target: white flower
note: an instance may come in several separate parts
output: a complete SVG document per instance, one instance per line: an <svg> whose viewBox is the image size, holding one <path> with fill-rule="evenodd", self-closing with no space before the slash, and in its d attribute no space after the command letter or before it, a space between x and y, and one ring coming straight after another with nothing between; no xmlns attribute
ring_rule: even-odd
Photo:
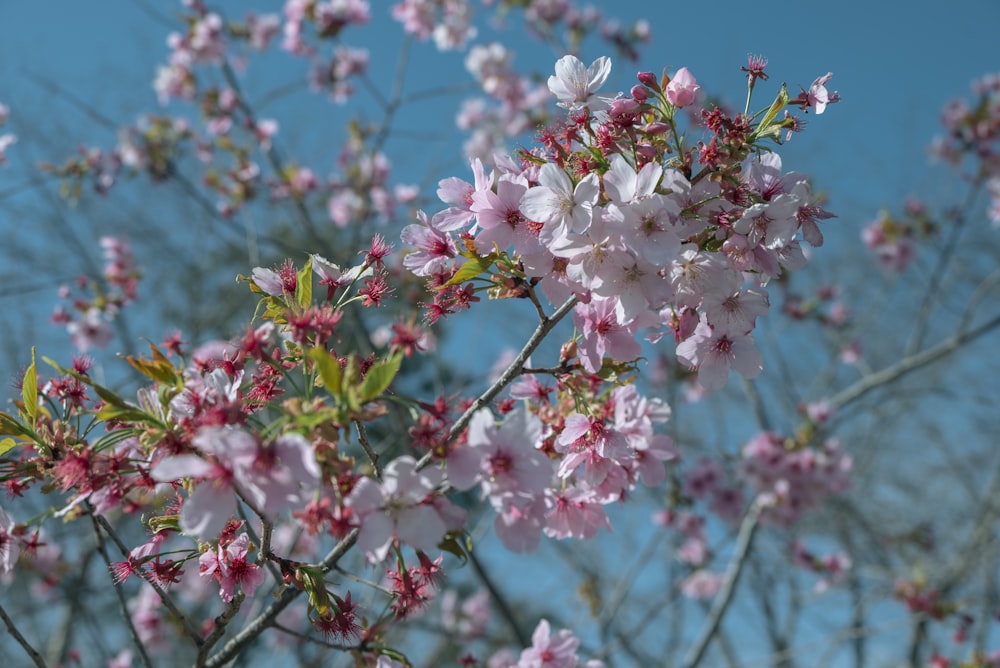
<svg viewBox="0 0 1000 668"><path fill-rule="evenodd" d="M558 105L568 109L578 109L587 105L593 111L606 109L609 105L605 99L597 97L595 93L605 82L610 74L611 60L607 57L600 57L591 64L589 68L585 68L581 60L572 55L566 55L557 61L555 68L556 74L548 78L548 88L559 100Z"/></svg>
<svg viewBox="0 0 1000 668"><path fill-rule="evenodd" d="M544 223L539 239L544 243L565 239L569 232L583 233L590 226L593 216L593 207L597 202L600 192L600 185L596 174L589 174L578 182L575 189L570 179L563 170L553 163L546 163L539 171L538 181L540 185L531 188L523 195L520 204L520 212L529 220Z"/></svg>

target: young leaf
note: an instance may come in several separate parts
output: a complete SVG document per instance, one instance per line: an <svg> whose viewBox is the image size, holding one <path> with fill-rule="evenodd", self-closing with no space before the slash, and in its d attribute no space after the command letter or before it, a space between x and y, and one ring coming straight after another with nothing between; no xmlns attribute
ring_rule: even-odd
<svg viewBox="0 0 1000 668"><path fill-rule="evenodd" d="M19 423L15 418L4 412L0 412L0 435L16 435L31 436L31 430Z"/></svg>
<svg viewBox="0 0 1000 668"><path fill-rule="evenodd" d="M174 385L179 385L180 381L177 371L173 365L154 344L150 343L150 347L152 354L151 360L129 356L125 358L129 363L132 366L142 374L149 378Z"/></svg>
<svg viewBox="0 0 1000 668"><path fill-rule="evenodd" d="M388 387L398 372L402 358L402 354L398 352L372 366L368 371L361 386L360 398L362 405L380 396Z"/></svg>
<svg viewBox="0 0 1000 668"><path fill-rule="evenodd" d="M308 351L308 356L315 363L319 373L322 384L332 396L337 397L341 395L343 383L343 374L338 360L325 350L321 348L314 348Z"/></svg>
<svg viewBox="0 0 1000 668"><path fill-rule="evenodd" d="M10 438L4 438L0 443L0 456L5 454L12 449L17 446L17 442Z"/></svg>
<svg viewBox="0 0 1000 668"><path fill-rule="evenodd" d="M487 271L492 266L493 260L492 255L485 258L478 257L472 258L465 262L452 278L444 284L448 286L461 284Z"/></svg>
<svg viewBox="0 0 1000 668"><path fill-rule="evenodd" d="M751 142L752 141L774 133L770 127L771 123L781 109L785 107L789 101L789 97L786 85L783 84L776 98L763 117L755 130L750 137Z"/></svg>
<svg viewBox="0 0 1000 668"><path fill-rule="evenodd" d="M22 379L22 397L25 414L30 420L32 428L34 426L37 418L38 408L38 398L37 375L35 353L35 349L33 346L31 356L32 360Z"/></svg>
<svg viewBox="0 0 1000 668"><path fill-rule="evenodd" d="M313 278L312 261L311 255L301 270L297 273L295 295L296 302L301 308L306 309L311 305L312 299Z"/></svg>

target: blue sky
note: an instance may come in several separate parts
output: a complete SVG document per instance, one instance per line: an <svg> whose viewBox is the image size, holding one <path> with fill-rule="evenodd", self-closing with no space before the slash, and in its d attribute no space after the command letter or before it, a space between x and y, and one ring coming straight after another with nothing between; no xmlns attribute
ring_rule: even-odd
<svg viewBox="0 0 1000 668"><path fill-rule="evenodd" d="M715 3L709 11L703 3L655 3L624 0L598 4L625 22L642 16L649 19L654 37L639 67L656 71L687 66L709 90L728 95L735 103L742 91L741 66L749 53L763 54L770 59L771 85L786 81L792 91L830 70L835 74L829 87L840 92L844 100L781 150L787 162L813 175L819 187L831 193L831 205L843 216L870 216L879 205L895 203L915 188L926 189L926 145L936 130L939 111L946 99L966 93L970 80L1000 66L994 28L1000 23L1000 5L990 1L879 3L854 0L837 3L804 3L779 10L732 2ZM26 136L11 155L29 163L43 156L30 145L27 126L59 132L59 141L68 151L80 143L111 139L90 118L39 85L40 78L54 82L112 120L126 122L157 107L150 83L156 67L166 56L164 38L174 3L103 0L100 4L52 0L43 3L7 2L0 4L0 100L12 108L10 128ZM344 35L346 43L372 48L372 72L391 78L401 31L385 16L388 3L375 2L373 23ZM450 77L465 77L460 60L425 44L413 49L413 89ZM545 73L557 56L544 46L507 31L504 37L523 49L515 65ZM452 114L431 104L415 106L399 127L449 132ZM617 59L609 88L626 90L633 82L635 66ZM246 3L220 2L223 11L239 17ZM586 61L604 53L591 41L581 54ZM0 173L0 184L9 185L19 170L9 168ZM286 58L269 73L281 82L289 77L276 68L290 64ZM337 128L337 108L328 117ZM456 160L454 170L465 168Z"/></svg>
<svg viewBox="0 0 1000 668"><path fill-rule="evenodd" d="M689 67L711 91L740 91L739 67L750 52L768 56L773 82L787 81L792 90L829 70L835 74L830 86L841 93L845 102L814 122L811 132L796 138L785 150L834 193L836 208L867 206L904 194L921 175L926 162L924 148L935 130L938 112L945 99L965 93L969 80L1000 65L994 30L1000 19L1000 5L990 1L880 3L874 2L802 3L781 9L736 2L714 3L710 11L704 3L655 3L626 0L596 4L625 21L643 16L650 20L654 38L640 66L647 69ZM113 119L125 121L156 104L149 84L155 65L165 57L164 27L155 16L171 16L173 2L105 0L98 4L61 0L43 2L5 2L0 5L0 99L12 107L12 127L42 122L42 117L57 117L70 129L80 127L80 135L64 137L67 147L91 138L86 119L65 104L56 102L31 79L40 76L58 83ZM375 22L344 38L349 43L380 46L373 50L373 71L390 72L399 38L397 25L384 18L386 3L374 2ZM414 49L416 63L433 76L462 71L452 55L437 55L429 44ZM519 55L517 65L544 71L554 56L543 46L520 39L537 58ZM632 83L633 65L617 61L612 84L625 90ZM241 15L245 5L228 0L217 4L234 15ZM586 61L600 55L592 42L582 55Z"/></svg>

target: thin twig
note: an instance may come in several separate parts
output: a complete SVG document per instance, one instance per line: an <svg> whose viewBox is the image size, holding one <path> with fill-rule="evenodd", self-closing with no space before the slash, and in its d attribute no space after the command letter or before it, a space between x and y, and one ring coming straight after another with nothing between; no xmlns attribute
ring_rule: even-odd
<svg viewBox="0 0 1000 668"><path fill-rule="evenodd" d="M519 376L527 361L548 334L576 305L577 300L574 295L565 302L550 316L543 318L525 345L508 367L494 383L483 394L476 398L466 411L458 418L449 431L447 441L454 441L464 430L475 413L490 404L497 395ZM432 454L428 452L418 463L418 469L424 467L430 463Z"/></svg>
<svg viewBox="0 0 1000 668"><path fill-rule="evenodd" d="M357 430L359 441L373 467L375 473L376 479L382 480L382 469L378 453L375 452L368 441L366 432L362 423L358 420L353 420Z"/></svg>
<svg viewBox="0 0 1000 668"><path fill-rule="evenodd" d="M930 273L930 282L921 304L918 312L916 329L910 344L905 352L906 356L912 355L922 346L931 314L933 302L943 281L947 267L952 258L967 219L965 212L970 211L985 179L979 178L972 185L965 202L959 210L961 212L955 220L950 234L941 250L934 268Z"/></svg>
<svg viewBox="0 0 1000 668"><path fill-rule="evenodd" d="M742 521L732 557L725 573L722 587L717 595L696 641L689 651L682 664L683 668L693 668L699 664L718 629L733 597L734 592L748 555L763 507L758 496L751 504Z"/></svg>
<svg viewBox="0 0 1000 668"><path fill-rule="evenodd" d="M218 668L226 664L234 658L266 629L273 626L278 615L301 594L302 590L288 587L254 619L247 623L245 627L238 633L218 652L204 663L205 668ZM359 530L355 528L343 538L318 565L324 572L328 572L336 565L340 558L350 550L356 542Z"/></svg>
<svg viewBox="0 0 1000 668"><path fill-rule="evenodd" d="M223 636L229 623L238 612L245 598L244 592L238 592L220 615L215 618L212 631L199 649L195 665L199 668L203 667L208 655L208 653Z"/></svg>
<svg viewBox="0 0 1000 668"><path fill-rule="evenodd" d="M2 619L9 633L31 658L35 665L41 668L46 668L46 664L42 657L20 632L12 620L6 613L1 603L0 605L0 619Z"/></svg>
<svg viewBox="0 0 1000 668"><path fill-rule="evenodd" d="M603 607L598 618L598 626L610 634L611 628L611 622L619 610L625 603L631 589L641 571L653 562L653 554L662 540L666 537L667 533L660 531L651 536L644 547L637 555L629 569L622 575L608 600Z"/></svg>
<svg viewBox="0 0 1000 668"><path fill-rule="evenodd" d="M103 559L113 583L113 587L119 604L119 610L141 659L142 664L148 668L153 668L143 642L133 622L125 600L121 583L116 580L111 572L111 563L105 545L100 525L97 520L97 516L92 507L87 503L91 518L94 531L97 538L97 548Z"/></svg>
<svg viewBox="0 0 1000 668"><path fill-rule="evenodd" d="M172 598L148 573L142 572L141 576L152 588L166 608L181 622L188 636L199 646L203 641L200 634L194 627L186 615L177 607ZM128 548L120 539L112 526L102 515L91 512L91 516L96 520L116 545L123 558L128 558L129 552Z"/></svg>
<svg viewBox="0 0 1000 668"><path fill-rule="evenodd" d="M952 337L932 347L904 358L894 365L866 376L832 397L829 402L832 407L839 408L862 397L869 392L883 385L890 383L911 372L928 365L957 350L960 346L985 334L1000 325L1000 315L974 329L958 332Z"/></svg>
<svg viewBox="0 0 1000 668"><path fill-rule="evenodd" d="M255 112L246 99L234 71L228 62L224 62L221 66L222 73L227 83L236 95L237 105L246 117L250 125L256 129L257 124ZM322 243L321 238L309 212L300 196L293 195L292 199L306 232L315 243ZM280 179L287 185L292 186L291 178L285 169L284 164L272 138L269 147L263 150L275 173L276 177Z"/></svg>
<svg viewBox="0 0 1000 668"><path fill-rule="evenodd" d="M476 556L474 552L468 552L469 561L477 575L486 588L500 612L501 616L514 635L520 647L529 647L529 637L521 628L514 613L507 602L506 598L499 590Z"/></svg>

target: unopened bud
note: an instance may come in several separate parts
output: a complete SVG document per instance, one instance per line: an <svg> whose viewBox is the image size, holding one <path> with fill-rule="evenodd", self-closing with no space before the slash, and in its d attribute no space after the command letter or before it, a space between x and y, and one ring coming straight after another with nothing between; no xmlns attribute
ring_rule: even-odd
<svg viewBox="0 0 1000 668"><path fill-rule="evenodd" d="M645 135L652 136L663 134L669 131L670 127L667 123L661 122L654 122L643 125L638 130Z"/></svg>
<svg viewBox="0 0 1000 668"><path fill-rule="evenodd" d="M637 77L638 81L646 86L657 89L659 88L656 76L651 72L638 72Z"/></svg>
<svg viewBox="0 0 1000 668"><path fill-rule="evenodd" d="M645 102L648 97L648 92L645 86L636 85L631 88L630 93L633 98L637 101L641 103Z"/></svg>
<svg viewBox="0 0 1000 668"><path fill-rule="evenodd" d="M568 341L562 345L560 352L560 362L565 364L577 356L577 345L576 341Z"/></svg>
<svg viewBox="0 0 1000 668"><path fill-rule="evenodd" d="M653 161L657 158L658 154L657 150L652 146L648 144L641 144L636 147L636 152L645 162L649 162Z"/></svg>

